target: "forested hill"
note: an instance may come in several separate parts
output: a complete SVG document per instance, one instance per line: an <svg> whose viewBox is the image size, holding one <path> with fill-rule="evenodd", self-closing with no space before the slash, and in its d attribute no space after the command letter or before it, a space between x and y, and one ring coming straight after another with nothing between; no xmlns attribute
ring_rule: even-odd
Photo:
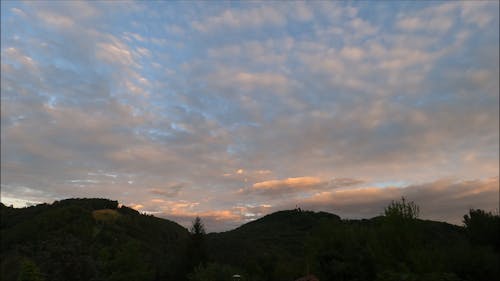
<svg viewBox="0 0 500 281"><path fill-rule="evenodd" d="M213 281L229 281L234 274L242 275L242 281L291 281L308 274L314 274L320 281L339 280L476 280L498 280L500 276L498 265L500 261L500 217L480 210L472 210L464 217L465 227L440 222L420 220L412 205L406 202L394 203L385 210L385 216L361 220L343 220L336 215L323 212L304 211L300 209L276 212L227 232L204 234L202 220L190 232L174 222L142 214L125 206L119 207L118 202L104 199L69 199L57 202L19 209L1 206L1 280L43 280L47 281L80 280L166 281L170 280Z"/></svg>
<svg viewBox="0 0 500 281"><path fill-rule="evenodd" d="M123 206L119 207L118 202L104 199L69 199L20 209L7 207L2 204L1 211L1 252L2 280L20 280L19 272L32 270L39 271L44 280L73 280L166 280L183 279L187 269L184 260L189 233L186 229L174 222L142 214L133 209Z"/></svg>
<svg viewBox="0 0 500 281"><path fill-rule="evenodd" d="M298 277L312 273L322 280L437 280L496 280L500 277L498 268L499 256L498 238L494 233L500 234L500 219L480 211L473 211L474 219L478 222L473 231L478 233L472 234L470 229L442 222L428 221L397 216L384 216L360 220L341 220L337 215L321 212L302 211L298 210L282 211L269 215L228 232L209 234L207 246L210 260L216 261L205 267L205 271L224 271L224 264L231 264L235 270L239 269L243 274L254 276L254 280L294 280Z"/></svg>

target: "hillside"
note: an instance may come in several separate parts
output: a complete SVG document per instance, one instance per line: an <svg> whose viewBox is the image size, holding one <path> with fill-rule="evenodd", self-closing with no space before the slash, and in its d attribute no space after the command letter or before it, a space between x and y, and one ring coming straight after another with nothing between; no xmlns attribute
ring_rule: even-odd
<svg viewBox="0 0 500 281"><path fill-rule="evenodd" d="M216 272L233 271L247 276L248 280L275 281L294 280L298 277L313 273L322 281L335 280L423 280L497 280L500 275L497 265L500 260L497 235L485 232L500 234L500 221L498 215L482 222L480 240L470 236L470 229L442 222L384 216L360 220L342 220L336 215L320 212L289 210L271 214L231 231L209 234L207 238L207 250L212 263L199 271L214 277Z"/></svg>
<svg viewBox="0 0 500 281"><path fill-rule="evenodd" d="M207 240L208 252L212 259L220 261L229 262L237 264L243 264L249 260L249 257L258 257L261 259L271 258L271 254L279 253L280 257L285 258L290 262L294 260L294 256L302 256L305 254L303 244L319 225L326 224L337 224L341 222L339 217L335 215L326 213L318 213L307 211L290 210L286 211L281 211L267 215L259 219L243 225L231 231L220 233L213 233L208 235Z"/></svg>
<svg viewBox="0 0 500 281"><path fill-rule="evenodd" d="M124 280L131 281L190 280L194 281L211 280L231 280L232 274L241 274L246 281L292 281L311 272L323 281L334 280L497 280L499 276L499 217L479 211L471 211L467 228L440 222L385 216L361 220L343 220L334 214L296 210L279 211L226 232L203 235L197 238L180 225L167 220L141 214L131 208L118 206L118 202L104 199L70 199L19 209L1 206L1 280ZM197 260L205 261L196 267Z"/></svg>
<svg viewBox="0 0 500 281"><path fill-rule="evenodd" d="M102 199L68 199L50 204L43 204L27 208L17 209L2 205L1 216L1 236L2 280L17 280L17 276L23 265L34 263L48 280L138 280L167 280L183 277L186 272L184 257L185 248L188 240L188 231L176 223L151 216L142 215L130 208L123 206L118 208L118 202Z"/></svg>

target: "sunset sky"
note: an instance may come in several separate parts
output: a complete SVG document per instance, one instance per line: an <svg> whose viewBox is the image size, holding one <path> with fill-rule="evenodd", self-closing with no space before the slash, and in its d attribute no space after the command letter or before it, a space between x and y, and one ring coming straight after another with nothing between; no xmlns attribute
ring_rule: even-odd
<svg viewBox="0 0 500 281"><path fill-rule="evenodd" d="M344 218L369 218L381 214L388 203L403 196L420 205L422 218L459 223L470 207L498 212L499 196L499 1L420 1L351 2L335 1L287 2L152 2L1 1L1 202L20 207L72 197L103 197L188 226L196 214L203 218L209 231L224 231L277 210L296 208L332 212Z"/></svg>

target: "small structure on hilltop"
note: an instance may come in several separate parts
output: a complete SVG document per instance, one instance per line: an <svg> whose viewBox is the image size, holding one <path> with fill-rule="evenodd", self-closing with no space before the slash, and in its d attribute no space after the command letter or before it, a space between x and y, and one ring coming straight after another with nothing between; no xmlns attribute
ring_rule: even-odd
<svg viewBox="0 0 500 281"><path fill-rule="evenodd" d="M319 279L315 276L311 274L312 275L306 275L308 276L301 277L295 280L296 281L319 281Z"/></svg>

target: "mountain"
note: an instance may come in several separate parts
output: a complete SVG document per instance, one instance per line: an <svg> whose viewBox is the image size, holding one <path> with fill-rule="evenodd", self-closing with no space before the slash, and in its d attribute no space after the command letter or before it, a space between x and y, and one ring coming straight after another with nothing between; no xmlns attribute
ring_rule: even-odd
<svg viewBox="0 0 500 281"><path fill-rule="evenodd" d="M465 227L439 222L391 216L384 216L360 220L342 220L339 216L323 212L304 211L299 209L275 212L226 232L195 235L174 222L142 214L115 201L104 199L69 199L18 209L1 205L1 280L36 280L55 281L64 280L157 281L180 280L203 281L207 280L230 281L234 274L240 274L243 281L292 281L312 273L322 281L337 280L476 280L498 280L500 217L478 210L470 210Z"/></svg>

